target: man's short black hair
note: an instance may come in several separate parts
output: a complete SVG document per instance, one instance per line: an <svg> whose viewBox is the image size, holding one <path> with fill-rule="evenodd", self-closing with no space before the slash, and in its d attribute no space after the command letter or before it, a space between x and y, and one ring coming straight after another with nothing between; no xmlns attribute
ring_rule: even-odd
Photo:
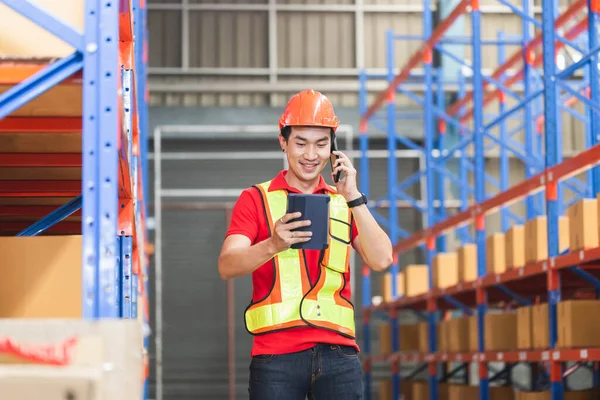
<svg viewBox="0 0 600 400"><path fill-rule="evenodd" d="M291 126L284 126L281 130L280 132L281 134L284 138L286 142L286 144L291 134ZM335 138L335 133L333 129L330 129L331 136L331 139Z"/></svg>
<svg viewBox="0 0 600 400"><path fill-rule="evenodd" d="M284 126L281 130L281 134L284 138L286 142L286 144L288 140L291 133L291 126Z"/></svg>

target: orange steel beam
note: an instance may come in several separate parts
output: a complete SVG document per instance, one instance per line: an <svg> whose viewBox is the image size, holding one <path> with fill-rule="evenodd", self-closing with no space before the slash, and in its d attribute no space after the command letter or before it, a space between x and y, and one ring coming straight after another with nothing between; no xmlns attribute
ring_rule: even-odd
<svg viewBox="0 0 600 400"><path fill-rule="evenodd" d="M0 84L7 85L14 85L19 83L47 67L52 62L40 63L36 64L24 61L25 62L17 62L13 61L5 62L0 62ZM80 70L59 84L80 84L82 80L82 73Z"/></svg>
<svg viewBox="0 0 600 400"><path fill-rule="evenodd" d="M555 30L561 27L571 20L576 14L584 8L586 4L586 0L577 0L562 14L555 20ZM522 60L523 55L522 48L513 54L507 61L496 69L492 75L493 79L498 80L502 74ZM450 116L455 116L463 105L472 100L473 95L473 91L470 91L465 97L455 103L447 109L447 114ZM525 49L527 53L531 52L538 48L542 42L542 33L540 32L528 43L526 44ZM489 85L489 81L484 81L483 86L483 91ZM508 80L505 84L508 88Z"/></svg>
<svg viewBox="0 0 600 400"><path fill-rule="evenodd" d="M543 190L550 178L554 181L562 180L575 175L597 164L600 160L600 143L568 159L533 176L490 198L479 204L472 205L466 210L456 214L429 228L420 231L407 238L396 243L393 248L393 254L399 254L413 248L429 239L434 238L455 227L470 224L477 215L488 215L496 211L501 207L512 204L528 194Z"/></svg>
<svg viewBox="0 0 600 400"><path fill-rule="evenodd" d="M471 5L472 0L462 0L446 18L437 25L431 36L421 47L418 51L414 53L402 70L394 79L390 84L387 89L379 93L374 101L365 114L361 118L361 125L367 122L389 97L391 95L395 94L396 88L409 77L411 70L421 63L425 56L437 43L459 16L466 12L467 8ZM585 0L578 0L584 3Z"/></svg>

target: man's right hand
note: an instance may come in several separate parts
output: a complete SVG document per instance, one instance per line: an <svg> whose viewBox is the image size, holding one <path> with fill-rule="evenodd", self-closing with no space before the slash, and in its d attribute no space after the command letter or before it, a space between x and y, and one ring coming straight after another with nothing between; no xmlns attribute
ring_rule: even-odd
<svg viewBox="0 0 600 400"><path fill-rule="evenodd" d="M305 242L309 241L313 233L309 231L297 231L293 232L292 230L311 225L311 221L305 220L290 222L289 221L300 218L302 213L297 212L284 215L283 217L275 222L273 234L271 238L272 248L275 253L278 253L289 249L293 244Z"/></svg>

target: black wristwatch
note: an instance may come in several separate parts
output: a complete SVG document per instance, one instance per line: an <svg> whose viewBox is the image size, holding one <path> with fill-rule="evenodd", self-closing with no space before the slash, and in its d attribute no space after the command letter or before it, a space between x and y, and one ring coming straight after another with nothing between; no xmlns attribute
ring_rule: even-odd
<svg viewBox="0 0 600 400"><path fill-rule="evenodd" d="M365 195L366 194L361 193L361 197L358 198L351 201L347 202L347 206L350 208L352 208L363 204L367 204L368 203L367 198Z"/></svg>

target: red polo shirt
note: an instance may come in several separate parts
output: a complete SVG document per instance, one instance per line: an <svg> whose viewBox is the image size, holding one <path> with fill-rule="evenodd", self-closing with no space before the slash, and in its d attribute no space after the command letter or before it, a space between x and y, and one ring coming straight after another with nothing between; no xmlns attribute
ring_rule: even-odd
<svg viewBox="0 0 600 400"><path fill-rule="evenodd" d="M353 346L358 350L356 341L331 331L312 327L297 328L255 336L251 355L268 354L281 354L301 351L312 347L318 343L324 343ZM233 208L230 226L226 236L234 234L241 234L247 236L251 241L253 245L269 238L268 223L265 217L261 197L258 189L252 187L243 191ZM268 261L252 273L253 291L253 301L257 301L267 296L271 288L274 277L273 273L272 262ZM319 272L319 262L320 250L306 250L306 262L311 282L315 285ZM298 189L289 186L285 178L287 171L283 170L271 182L269 191L278 190L286 190L293 193L301 193ZM324 180L321 175L315 194L321 194L326 192L337 193ZM340 294L347 299L351 299L350 272L345 277L348 283ZM356 226L353 220L352 227L352 243L358 234Z"/></svg>

